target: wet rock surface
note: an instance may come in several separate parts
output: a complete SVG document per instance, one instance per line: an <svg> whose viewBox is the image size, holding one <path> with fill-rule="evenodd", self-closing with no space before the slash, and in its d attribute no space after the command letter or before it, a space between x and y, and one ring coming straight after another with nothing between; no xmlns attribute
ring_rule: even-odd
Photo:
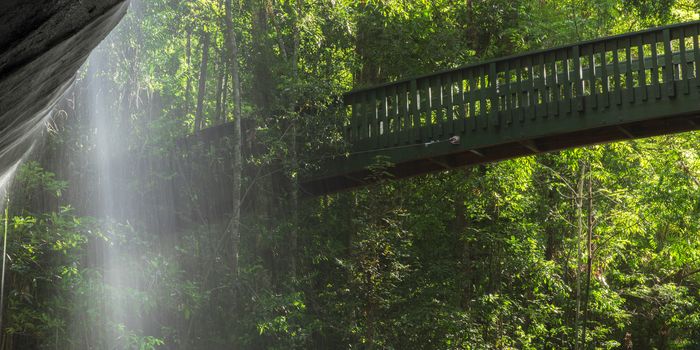
<svg viewBox="0 0 700 350"><path fill-rule="evenodd" d="M32 136L40 128L56 100L72 82L76 72L86 59L91 51L116 25L125 13L128 5L128 0L0 0L0 73L0 173L12 166L31 146Z"/></svg>

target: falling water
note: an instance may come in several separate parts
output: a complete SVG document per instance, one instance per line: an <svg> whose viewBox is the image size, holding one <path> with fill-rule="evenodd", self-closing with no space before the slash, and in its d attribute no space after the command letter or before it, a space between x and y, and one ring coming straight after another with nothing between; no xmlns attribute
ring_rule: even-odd
<svg viewBox="0 0 700 350"><path fill-rule="evenodd" d="M45 135L44 131L48 122L53 117L53 105L63 96L57 95L51 99L46 107L38 112L35 117L25 121L15 121L4 130L0 137L0 180L0 198L4 199L0 205L0 211L5 209L4 208L10 186L20 165L34 153L37 144L40 144ZM63 85L68 86L74 82L71 80ZM58 90L64 91L63 86Z"/></svg>
<svg viewBox="0 0 700 350"><path fill-rule="evenodd" d="M91 150L82 155L87 168L82 170L90 174L92 179L77 186L93 186L85 192L89 198L83 198L85 210L99 220L106 244L95 245L93 267L102 272L103 289L94 289L90 297L103 314L98 317L99 323L94 331L98 336L88 342L90 347L112 349L133 348L134 339L143 335L145 326L139 296L144 287L139 270L134 268L140 259L139 252L133 249L132 241L137 239L129 235L133 232L129 224L141 218L130 217L135 212L123 208L138 200L126 180L131 176L142 177L141 173L134 171L138 162L130 156L128 140L130 136L126 127L130 118L128 103L121 103L129 99L114 81L113 70L121 61L114 49L127 40L123 36L125 23L121 23L93 52L88 60L84 79L79 82L84 90L84 112L88 126Z"/></svg>
<svg viewBox="0 0 700 350"><path fill-rule="evenodd" d="M0 329L2 329L3 319L3 313L5 302L5 290L6 274L7 252L7 234L9 222L7 215L4 215L4 229L2 233L2 253L0 277ZM20 158L13 165L6 169L0 177L0 198L8 198L8 191L19 167L32 152L36 144L36 139L34 139L30 146ZM3 200L0 203L0 212L7 214L6 210L9 200ZM37 135L32 132L33 137Z"/></svg>
<svg viewBox="0 0 700 350"><path fill-rule="evenodd" d="M0 137L0 145L2 145L0 153L0 213L4 213L8 207L11 188L19 167L27 158L31 156L39 139L44 135L42 131L45 127L47 121L51 118L53 105L60 96L57 95L52 97L47 107L39 111L34 118L24 121L14 121L12 125L8 126ZM7 228L9 223L7 217L3 214L4 232L0 237L2 242L0 246L2 257L1 261L0 282L0 330L4 321L5 299L6 270L7 254L6 250L7 244ZM66 85L73 82L66 82Z"/></svg>
<svg viewBox="0 0 700 350"><path fill-rule="evenodd" d="M119 148L118 140L124 140L117 125L119 116L110 108L118 98L108 84L105 77L99 74L105 74L108 62L107 45L112 41L119 40L118 35L112 35L89 57L86 84L89 90L87 108L92 130L94 130L95 150L86 164L93 164L96 179L94 192L97 196L94 200L95 215L106 223L116 217L116 197L125 189L120 189L115 185L112 172L116 171L113 161ZM126 348L127 343L119 342L120 336L114 331L126 323L128 316L127 310L136 310L128 305L128 301L119 299L119 290L125 287L140 287L129 285L130 279L128 273L120 263L125 258L121 255L126 253L121 248L110 226L105 224L105 235L109 241L102 252L102 269L105 288L104 293L95 297L100 300L105 312L101 326L106 341L118 344L104 344L111 348ZM128 326L139 328L132 320Z"/></svg>
<svg viewBox="0 0 700 350"><path fill-rule="evenodd" d="M19 167L33 152L37 142L37 134L32 133L32 140L30 145L18 160L3 172L0 176L0 198L7 199L7 193ZM5 201L4 199L0 205L0 211L4 210Z"/></svg>

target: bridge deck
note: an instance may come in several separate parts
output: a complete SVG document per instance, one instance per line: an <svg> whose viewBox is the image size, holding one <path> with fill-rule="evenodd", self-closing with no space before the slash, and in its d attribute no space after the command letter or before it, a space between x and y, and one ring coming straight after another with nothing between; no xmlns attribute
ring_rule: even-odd
<svg viewBox="0 0 700 350"><path fill-rule="evenodd" d="M374 181L367 167L376 163L378 155L394 165L384 170L397 178L578 146L700 129L700 48L699 44L700 22L689 22L503 58L365 89L354 90L346 94L347 118L344 128L349 155L327 160L313 177L302 179L302 189L309 194L323 194L363 185Z"/></svg>

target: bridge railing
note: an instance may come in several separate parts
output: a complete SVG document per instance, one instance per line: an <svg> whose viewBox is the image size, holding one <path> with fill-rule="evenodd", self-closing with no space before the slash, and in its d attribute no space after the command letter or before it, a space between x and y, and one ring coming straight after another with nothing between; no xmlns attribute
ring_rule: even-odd
<svg viewBox="0 0 700 350"><path fill-rule="evenodd" d="M490 128L507 128L529 123L542 118L561 118L582 114L586 111L643 102L652 99L672 98L678 94L689 93L691 87L700 86L700 47L698 43L700 21L636 32L493 60L419 77L397 81L379 86L351 91L344 96L349 111L345 129L345 136L353 151L364 151L441 140L457 134L466 137Z"/></svg>

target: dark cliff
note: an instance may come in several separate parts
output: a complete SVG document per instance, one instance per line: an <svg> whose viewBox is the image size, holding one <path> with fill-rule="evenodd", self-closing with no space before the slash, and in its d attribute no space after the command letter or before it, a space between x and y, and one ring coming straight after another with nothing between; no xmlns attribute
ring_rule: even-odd
<svg viewBox="0 0 700 350"><path fill-rule="evenodd" d="M76 72L86 59L91 51L116 25L125 13L128 5L128 0L0 0L0 73L0 173L12 165L31 147L31 136L41 125L56 100L72 82Z"/></svg>

